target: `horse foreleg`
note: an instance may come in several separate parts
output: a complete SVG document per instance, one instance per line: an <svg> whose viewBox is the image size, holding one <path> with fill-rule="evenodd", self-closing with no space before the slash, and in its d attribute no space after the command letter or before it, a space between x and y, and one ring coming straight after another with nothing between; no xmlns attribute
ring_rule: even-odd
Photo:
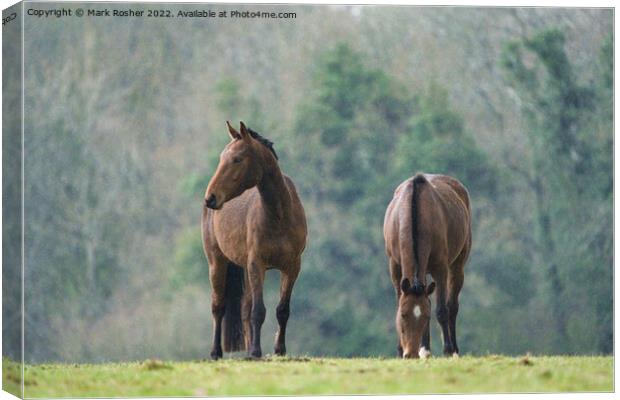
<svg viewBox="0 0 620 400"><path fill-rule="evenodd" d="M426 327L424 332L423 335L419 351L419 357L422 358L427 358L431 355L430 336L430 322Z"/></svg>
<svg viewBox="0 0 620 400"><path fill-rule="evenodd" d="M264 265L261 265L254 261L248 262L248 271L251 294L252 298L251 323L252 332L251 337L251 346L249 350L250 357L257 358L262 357L261 342L261 328L265 319L266 311L263 299L263 286L265 273L266 269Z"/></svg>
<svg viewBox="0 0 620 400"><path fill-rule="evenodd" d="M225 300L224 296L225 292L227 268L227 262L215 262L209 265L209 273L212 290L211 303L213 323L213 343L210 355L213 360L216 360L223 357L223 352L221 343L222 331L222 322L225 311Z"/></svg>
<svg viewBox="0 0 620 400"><path fill-rule="evenodd" d="M284 356L286 353L286 349L285 340L287 323L289 318L290 310L290 300L294 284L299 273L300 267L300 262L297 262L287 270L281 272L280 299L279 303L276 309L276 314L279 326L276 336L274 351L276 355Z"/></svg>

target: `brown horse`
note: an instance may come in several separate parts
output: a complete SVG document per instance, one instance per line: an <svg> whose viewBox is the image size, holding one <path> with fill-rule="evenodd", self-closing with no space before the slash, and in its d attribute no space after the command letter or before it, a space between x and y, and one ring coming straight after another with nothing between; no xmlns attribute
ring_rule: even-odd
<svg viewBox="0 0 620 400"><path fill-rule="evenodd" d="M222 330L225 351L239 351L247 348L251 357L258 358L262 356L260 337L266 312L263 300L263 285L266 269L275 268L281 271L280 300L276 310L279 327L275 343L275 354L282 355L286 354L285 335L289 314L291 293L301 265L301 255L305 247L307 231L305 213L293 183L290 178L282 174L278 164L278 159L271 142L245 126L242 121L238 132L227 122L229 134L232 140L221 153L219 165L206 190L202 221L203 247L209 263L209 270L212 289L212 311L214 330L211 357L216 360L222 357Z"/></svg>
<svg viewBox="0 0 620 400"><path fill-rule="evenodd" d="M466 188L456 179L442 175L418 174L399 185L387 209L384 222L384 236L391 277L396 292L398 308L396 316L396 325L399 338L398 355L407 358L427 358L430 354L430 324L431 308L429 296L436 288L436 316L442 331L444 354L458 356L459 351L456 338L456 321L459 305L458 299L464 278L464 266L471 250L471 218L469 198ZM426 274L431 274L434 282L426 286Z"/></svg>

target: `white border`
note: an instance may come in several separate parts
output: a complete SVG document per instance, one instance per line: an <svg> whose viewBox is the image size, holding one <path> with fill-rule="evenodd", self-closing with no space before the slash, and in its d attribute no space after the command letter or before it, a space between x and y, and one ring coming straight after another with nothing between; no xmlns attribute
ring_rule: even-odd
<svg viewBox="0 0 620 400"><path fill-rule="evenodd" d="M569 7L590 8L615 8L614 1L596 0L567 0L563 1L553 0L514 0L509 3L501 3L491 0L477 0L473 2L465 0L427 0L423 1L413 0L376 0L371 3L366 1L344 0L314 0L305 2L297 0L272 0L268 1L252 0L236 1L212 0L207 3L286 4L338 4L357 5L361 4L376 5L405 5L438 6L502 7ZM541 397L548 399L593 399L616 398L615 393L608 394L602 393L568 394L561 393L559 394L492 394L462 395L425 395L437 399L451 399L472 398L476 396L492 397L494 399L513 399ZM615 211L620 204L620 200L615 195L616 180L620 173L620 168L615 161L618 154L618 146L615 140L616 122L615 116L618 111L615 95L617 86L614 78L614 269L619 244L616 240L617 215ZM25 211L22 207L22 335L24 326L24 270L24 220ZM297 396L306 399L317 399L352 400L361 396ZM22 84L22 175L24 172L24 89ZM372 399L390 400L419 398L420 394L409 396L372 396ZM206 3L197 1L153 0L151 1L134 1L138 3ZM617 309L614 301L614 356L615 354L616 332L620 332L620 322L616 315ZM0 0L2 10L18 2L13 0ZM617 47L614 40L614 77L616 76L618 59L616 51ZM227 397L224 399L271 399L274 397ZM0 391L0 400L16 398L5 392ZM615 366L614 357L614 384L620 377L620 372ZM618 298L618 290L615 284L616 276L614 272L614 299ZM614 39L618 36L618 30L615 21L615 9L614 10ZM24 342L22 338L22 374L23 372ZM24 198L24 182L22 178L22 205ZM24 51L22 42L22 66L24 62ZM128 2L123 0L109 0L108 2ZM24 28L23 11L22 13L22 33ZM1 164L1 142L0 144L0 166ZM24 71L22 67L22 83L24 76ZM2 56L0 51L0 66ZM22 382L22 397L24 387ZM82 2L80 1L65 1L69 2ZM0 329L2 323L0 318ZM2 234L0 230L0 240Z"/></svg>

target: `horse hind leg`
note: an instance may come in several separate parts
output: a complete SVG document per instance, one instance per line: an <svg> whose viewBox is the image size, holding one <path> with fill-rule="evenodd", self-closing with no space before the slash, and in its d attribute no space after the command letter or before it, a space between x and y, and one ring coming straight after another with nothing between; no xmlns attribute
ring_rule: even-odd
<svg viewBox="0 0 620 400"><path fill-rule="evenodd" d="M229 352L241 351L246 349L244 339L244 331L242 321L242 301L244 293L243 285L244 277L244 269L241 267L232 263L228 263L227 270L225 293L225 311L222 328L224 351Z"/></svg>
<svg viewBox="0 0 620 400"><path fill-rule="evenodd" d="M279 326L276 336L274 350L275 354L282 356L286 355L286 349L285 340L287 324L290 313L290 300L292 293L293 287L299 273L300 267L300 262L296 262L291 268L281 272L280 299L279 303L276 309L276 314Z"/></svg>
<svg viewBox="0 0 620 400"><path fill-rule="evenodd" d="M244 295L242 299L242 305L241 310L245 344L245 349L250 349L252 341L252 326L251 322L252 300L252 295L251 290L245 290ZM249 274L246 273L245 286L247 288L249 288Z"/></svg>

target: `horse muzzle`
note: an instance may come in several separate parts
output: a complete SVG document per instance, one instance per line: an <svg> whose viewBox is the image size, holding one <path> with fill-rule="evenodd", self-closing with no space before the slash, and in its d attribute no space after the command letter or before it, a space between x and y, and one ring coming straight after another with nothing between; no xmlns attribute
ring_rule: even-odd
<svg viewBox="0 0 620 400"><path fill-rule="evenodd" d="M211 194L206 200L205 198L205 206L208 208L216 210L220 208L222 208L217 206L217 200L215 194Z"/></svg>
<svg viewBox="0 0 620 400"><path fill-rule="evenodd" d="M403 359L416 359L420 358L419 354L415 352L411 352L405 351L403 355Z"/></svg>

